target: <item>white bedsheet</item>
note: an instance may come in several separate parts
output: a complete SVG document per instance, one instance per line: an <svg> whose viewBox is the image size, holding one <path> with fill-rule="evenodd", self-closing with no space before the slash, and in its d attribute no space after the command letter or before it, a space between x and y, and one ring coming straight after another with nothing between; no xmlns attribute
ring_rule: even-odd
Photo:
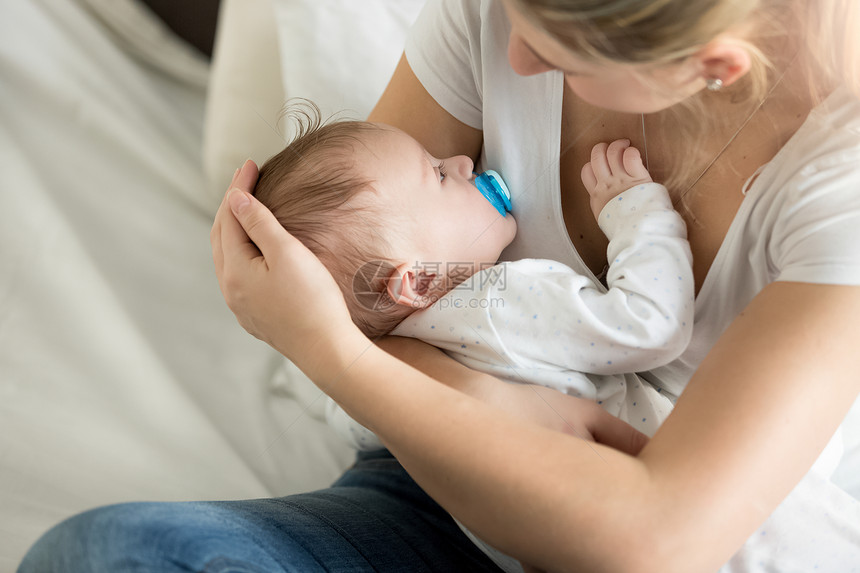
<svg viewBox="0 0 860 573"><path fill-rule="evenodd" d="M66 0L3 0L0 4L0 326L0 571L12 571L35 538L59 519L95 505L126 500L227 499L283 494L327 485L353 457L320 420L321 394L297 372L286 372L280 356L242 331L225 305L214 277L208 235L217 202L204 191L201 150L205 90L153 67L157 64L131 52L84 4Z"/></svg>
<svg viewBox="0 0 860 573"><path fill-rule="evenodd" d="M117 0L1 0L0 5L0 572L12 571L35 538L61 518L95 505L127 500L221 499L276 495L325 486L353 457L321 422L321 395L302 375L273 351L244 333L223 302L212 270L208 233L219 197L207 189L201 166L205 70L183 73L176 65L195 66L164 37L156 42L167 53L146 54L146 42L122 40L116 22L98 11L123 3ZM351 107L360 117L376 97L370 92L348 102L337 100L339 90L366 75L363 66L352 66L355 77L330 75L339 87L319 83L308 54L296 54L297 35L280 38L286 94L322 99L323 108ZM835 475L855 496L860 497L860 417L856 413L844 428L849 454ZM287 31L302 8L283 0L274 3L277 19ZM336 54L335 39L356 40L330 31L318 49ZM125 28L155 34L156 23ZM412 17L420 1L409 0L404 17ZM394 45L383 57L396 59L399 49ZM383 71L372 81L384 83Z"/></svg>

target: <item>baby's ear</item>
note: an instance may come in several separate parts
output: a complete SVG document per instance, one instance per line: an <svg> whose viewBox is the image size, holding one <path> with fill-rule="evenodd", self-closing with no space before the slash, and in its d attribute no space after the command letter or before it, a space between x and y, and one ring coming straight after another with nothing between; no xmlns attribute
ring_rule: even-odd
<svg viewBox="0 0 860 573"><path fill-rule="evenodd" d="M430 295L434 292L433 284L437 277L436 274L406 263L401 263L392 272L387 281L387 291L389 295L396 304L407 306L417 309L425 308L434 302L435 298Z"/></svg>

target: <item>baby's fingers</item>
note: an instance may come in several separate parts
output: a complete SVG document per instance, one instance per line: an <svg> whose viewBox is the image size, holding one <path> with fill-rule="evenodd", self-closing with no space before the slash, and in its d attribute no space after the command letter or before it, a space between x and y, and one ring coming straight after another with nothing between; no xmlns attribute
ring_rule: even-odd
<svg viewBox="0 0 860 573"><path fill-rule="evenodd" d="M597 179L592 168L592 163L586 163L581 171L581 177L582 181L586 188L589 193L594 193L597 183Z"/></svg>
<svg viewBox="0 0 860 573"><path fill-rule="evenodd" d="M590 421L589 428L596 442L616 449L632 456L637 456L641 450L649 441L648 436L637 430L630 425L600 409L593 410L594 418Z"/></svg>
<svg viewBox="0 0 860 573"><path fill-rule="evenodd" d="M616 140L609 144L606 150L606 155L610 170L616 177L623 177L625 173L625 167L623 161L623 157L625 150L629 148L631 140L625 139L620 140Z"/></svg>
<svg viewBox="0 0 860 573"><path fill-rule="evenodd" d="M627 147L623 153L623 165L626 172L633 178L637 180L643 180L650 181L652 180L648 171L642 161L641 155L638 149L634 147Z"/></svg>
<svg viewBox="0 0 860 573"><path fill-rule="evenodd" d="M597 144L592 148L591 157L591 164L593 172L597 179L598 180L608 180L612 175L609 163L607 159L607 153L608 145L603 142Z"/></svg>

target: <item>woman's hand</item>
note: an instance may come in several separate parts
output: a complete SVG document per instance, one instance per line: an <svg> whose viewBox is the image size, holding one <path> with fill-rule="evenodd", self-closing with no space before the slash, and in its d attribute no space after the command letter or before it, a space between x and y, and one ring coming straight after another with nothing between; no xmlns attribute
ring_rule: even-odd
<svg viewBox="0 0 860 573"><path fill-rule="evenodd" d="M280 225L272 213L248 192L257 181L258 168L250 159L236 173L216 215L210 236L216 273L224 298L242 326L251 334L276 348L313 378L312 373L325 366L332 356L331 348L347 337L356 341L361 334L351 321L343 296L331 275L315 255Z"/></svg>
<svg viewBox="0 0 860 573"><path fill-rule="evenodd" d="M443 384L460 391L496 408L539 426L590 441L595 441L635 457L648 441L648 437L621 420L609 414L593 401L578 398L538 385L509 383L472 369L452 359L439 349L415 339L391 336L378 340L377 345L390 354Z"/></svg>
<svg viewBox="0 0 860 573"><path fill-rule="evenodd" d="M568 395L546 387L529 384L507 384L506 408L512 412L545 427L586 440L596 442L613 448L629 455L636 456L648 442L649 438L625 422L608 413L593 401Z"/></svg>

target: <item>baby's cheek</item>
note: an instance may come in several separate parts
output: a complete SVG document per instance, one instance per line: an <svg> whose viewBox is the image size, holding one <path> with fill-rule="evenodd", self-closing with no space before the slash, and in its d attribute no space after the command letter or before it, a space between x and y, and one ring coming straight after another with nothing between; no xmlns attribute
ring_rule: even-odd
<svg viewBox="0 0 860 573"><path fill-rule="evenodd" d="M513 216L509 212L504 218L499 221L500 225L500 233L499 233L502 244L502 248L506 247L511 243L512 243L516 235L517 229L517 223Z"/></svg>
<svg viewBox="0 0 860 573"><path fill-rule="evenodd" d="M509 212L505 218L508 219L508 224L511 230L511 234L515 234L517 230L517 222L513 215Z"/></svg>

